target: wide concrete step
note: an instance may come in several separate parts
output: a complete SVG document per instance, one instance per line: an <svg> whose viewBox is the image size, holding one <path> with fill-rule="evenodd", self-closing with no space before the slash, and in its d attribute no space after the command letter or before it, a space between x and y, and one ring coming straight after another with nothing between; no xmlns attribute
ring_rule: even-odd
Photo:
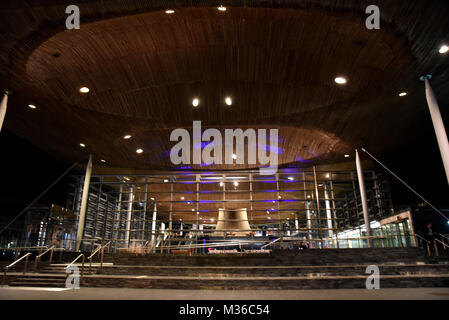
<svg viewBox="0 0 449 320"><path fill-rule="evenodd" d="M349 289L358 288L366 288L366 276L351 276L295 277L240 277L231 279L218 277L211 278L197 277L172 277L168 276L164 277L134 276L122 277L116 276L97 275L84 277L81 281L81 286L90 287L140 288L165 289L199 289L240 290L277 289L281 290L306 289L336 289L345 288ZM384 276L380 278L380 288L403 288L426 287L445 287L449 286L449 274L442 275L420 275L398 276Z"/></svg>
<svg viewBox="0 0 449 320"><path fill-rule="evenodd" d="M428 257L425 250L418 248L388 248L383 249L355 249L299 250L273 251L270 255L266 254L251 254L240 256L240 254L214 255L202 255L182 256L164 255L158 254L140 255L121 253L114 254L111 258L115 265L143 265L166 266L231 266L235 265L258 266L295 265L328 265L351 264L359 264L402 263L427 262L449 261L449 256L445 255L438 258L432 257Z"/></svg>
<svg viewBox="0 0 449 320"><path fill-rule="evenodd" d="M226 267L183 267L151 266L111 266L105 267L101 270L101 274L118 275L138 275L161 276L204 276L209 277L214 275L218 275L224 277L236 277L243 276L247 277L270 276L298 276L321 275L337 276L338 275L364 275L368 265L342 265L340 266L287 266L265 267L244 267L240 266ZM379 265L380 275L397 275L420 274L446 274L449 270L449 265L442 264L440 265Z"/></svg>
<svg viewBox="0 0 449 320"><path fill-rule="evenodd" d="M55 282L51 282L53 283L43 281L39 282L38 281L34 282L24 281L16 281L10 283L9 286L16 287L38 287L57 288L64 288L66 287L65 282L61 283Z"/></svg>

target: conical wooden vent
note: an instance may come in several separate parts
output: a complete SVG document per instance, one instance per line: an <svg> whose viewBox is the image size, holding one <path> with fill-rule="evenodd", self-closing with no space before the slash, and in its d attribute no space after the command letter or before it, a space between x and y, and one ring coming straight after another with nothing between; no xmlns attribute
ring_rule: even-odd
<svg viewBox="0 0 449 320"><path fill-rule="evenodd" d="M216 230L226 230L227 236L246 236L251 233L251 229L248 220L246 207L242 209L233 210L219 209L219 216L218 221L216 226ZM223 232L216 232L215 235L218 236L223 236Z"/></svg>

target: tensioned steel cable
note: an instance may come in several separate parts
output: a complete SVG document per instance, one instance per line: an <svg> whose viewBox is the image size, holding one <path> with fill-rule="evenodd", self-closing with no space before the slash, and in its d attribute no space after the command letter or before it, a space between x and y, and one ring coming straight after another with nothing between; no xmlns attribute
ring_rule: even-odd
<svg viewBox="0 0 449 320"><path fill-rule="evenodd" d="M409 189L426 203L438 213L442 216L447 220L449 221L449 218L445 215L438 209L427 200L423 197L405 182L394 173L387 167L381 162L372 155L366 150L366 149L362 148L360 149L367 154L374 160L378 163L386 170L402 183Z"/></svg>
<svg viewBox="0 0 449 320"><path fill-rule="evenodd" d="M60 176L48 187L37 197L28 205L12 220L0 231L0 234L4 231L13 223L25 212L38 200L46 193L70 171L80 162L78 161L77 161L68 169Z"/></svg>

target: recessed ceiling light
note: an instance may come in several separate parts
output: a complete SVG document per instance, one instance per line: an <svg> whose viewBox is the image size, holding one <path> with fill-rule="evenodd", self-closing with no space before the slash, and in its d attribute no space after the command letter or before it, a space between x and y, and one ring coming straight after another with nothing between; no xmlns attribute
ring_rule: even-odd
<svg viewBox="0 0 449 320"><path fill-rule="evenodd" d="M227 10L226 7L225 7L221 5L218 7L217 8L218 10L223 12Z"/></svg>
<svg viewBox="0 0 449 320"><path fill-rule="evenodd" d="M37 107L35 105L29 104L28 107L32 109L36 109Z"/></svg>
<svg viewBox="0 0 449 320"><path fill-rule="evenodd" d="M279 195L278 198L279 199L283 198Z"/></svg>
<svg viewBox="0 0 449 320"><path fill-rule="evenodd" d="M213 219L212 217L211 222L214 222L214 218Z"/></svg>
<svg viewBox="0 0 449 320"><path fill-rule="evenodd" d="M288 177L288 180L293 181L295 179L292 177Z"/></svg>
<svg viewBox="0 0 449 320"><path fill-rule="evenodd" d="M85 147L87 146L83 143L80 143L80 146L84 148Z"/></svg>
<svg viewBox="0 0 449 320"><path fill-rule="evenodd" d="M143 149L138 149L137 148L136 153L140 154L143 153Z"/></svg>
<svg viewBox="0 0 449 320"><path fill-rule="evenodd" d="M153 197L149 198L152 200L155 200L155 198Z"/></svg>
<svg viewBox="0 0 449 320"><path fill-rule="evenodd" d="M290 220L290 218L287 218L287 220Z"/></svg>
<svg viewBox="0 0 449 320"><path fill-rule="evenodd" d="M173 14L175 11L171 9L167 10L164 12L167 14Z"/></svg>
<svg viewBox="0 0 449 320"><path fill-rule="evenodd" d="M402 92L398 94L400 95L398 96L403 97L407 95L407 92Z"/></svg>
<svg viewBox="0 0 449 320"><path fill-rule="evenodd" d="M132 136L128 134L123 137L125 139L130 139Z"/></svg>
<svg viewBox="0 0 449 320"><path fill-rule="evenodd" d="M87 93L91 90L90 89L86 87L82 87L78 90L82 93Z"/></svg>
<svg viewBox="0 0 449 320"><path fill-rule="evenodd" d="M131 178L125 177L123 178L127 181L131 180L129 179Z"/></svg>
<svg viewBox="0 0 449 320"><path fill-rule="evenodd" d="M449 47L446 45L444 45L440 47L439 52L440 54L444 54L448 52L449 51Z"/></svg>
<svg viewBox="0 0 449 320"><path fill-rule="evenodd" d="M270 220L273 218L269 217L267 218Z"/></svg>
<svg viewBox="0 0 449 320"><path fill-rule="evenodd" d="M99 160L104 163L105 163L107 162L103 159Z"/></svg>
<svg viewBox="0 0 449 320"><path fill-rule="evenodd" d="M236 154L232 154L232 159L236 160L237 159L237 155Z"/></svg>
<svg viewBox="0 0 449 320"><path fill-rule="evenodd" d="M200 220L202 220L202 217L200 217Z"/></svg>
<svg viewBox="0 0 449 320"><path fill-rule="evenodd" d="M349 154L345 154L344 156L345 158L349 158L351 156Z"/></svg>
<svg viewBox="0 0 449 320"><path fill-rule="evenodd" d="M181 200L184 200L184 197L181 197Z"/></svg>
<svg viewBox="0 0 449 320"><path fill-rule="evenodd" d="M307 195L307 198L310 199L312 197L309 195Z"/></svg>
<svg viewBox="0 0 449 320"><path fill-rule="evenodd" d="M192 104L195 108L196 107L199 105L199 99L195 98L192 100Z"/></svg>
<svg viewBox="0 0 449 320"><path fill-rule="evenodd" d="M236 180L233 184L233 185L237 187L239 184Z"/></svg>
<svg viewBox="0 0 449 320"><path fill-rule="evenodd" d="M225 99L225 103L229 106L233 105L232 104L232 99L230 97L226 97Z"/></svg>
<svg viewBox="0 0 449 320"><path fill-rule="evenodd" d="M347 82L347 80L343 77L336 77L334 81L338 84L346 84Z"/></svg>
<svg viewBox="0 0 449 320"><path fill-rule="evenodd" d="M164 183L167 183L169 180L168 179L164 179Z"/></svg>
<svg viewBox="0 0 449 320"><path fill-rule="evenodd" d="M222 182L220 182L220 186L223 186L225 184Z"/></svg>

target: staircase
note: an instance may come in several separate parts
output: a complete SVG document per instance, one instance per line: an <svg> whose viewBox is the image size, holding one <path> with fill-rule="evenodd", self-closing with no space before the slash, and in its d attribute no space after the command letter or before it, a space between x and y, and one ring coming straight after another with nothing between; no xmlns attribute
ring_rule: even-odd
<svg viewBox="0 0 449 320"><path fill-rule="evenodd" d="M400 249L358 249L290 251L275 251L270 255L206 255L190 256L117 254L111 254L108 259L114 263L104 264L101 273L98 265L92 265L92 272L88 274L88 264L84 271L84 275L81 280L81 287L149 288L168 289L316 289L365 288L367 276L366 270L369 265L378 265L380 272L380 288L430 287L449 287L449 256L428 257L423 249L411 248L402 248ZM10 286L41 286L58 287L65 286L65 264L52 264L45 267L37 273L19 276L10 282Z"/></svg>

